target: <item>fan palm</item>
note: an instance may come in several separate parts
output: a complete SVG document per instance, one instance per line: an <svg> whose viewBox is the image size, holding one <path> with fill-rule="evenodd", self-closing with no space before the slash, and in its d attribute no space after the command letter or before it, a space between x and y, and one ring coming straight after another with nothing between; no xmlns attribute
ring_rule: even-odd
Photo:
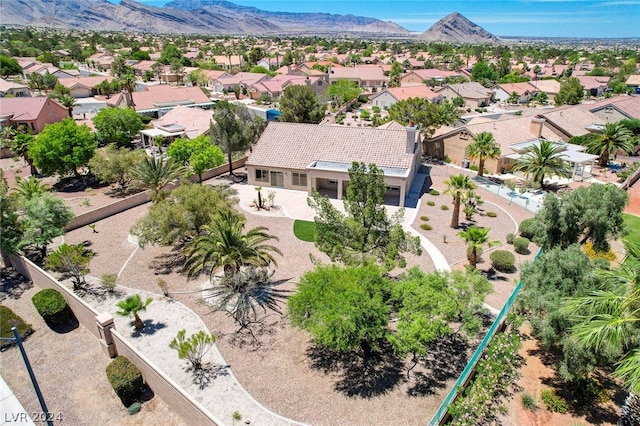
<svg viewBox="0 0 640 426"><path fill-rule="evenodd" d="M282 254L278 248L266 243L271 240L278 240L276 236L268 235L266 227L255 227L243 234L244 222L240 220L229 210L223 210L215 217L210 225L203 227L205 234L195 237L189 245L185 248L187 259L185 266L189 276L193 276L204 270L209 270L211 276L217 270L222 268L227 278L240 272L243 266L266 267L272 263L277 265L272 253Z"/></svg>
<svg viewBox="0 0 640 426"><path fill-rule="evenodd" d="M494 138L493 134L490 132L481 132L475 137L474 141L466 147L466 153L469 158L473 159L478 158L479 161L478 176L482 177L483 176L485 160L487 158L494 159L501 155L500 147Z"/></svg>
<svg viewBox="0 0 640 426"><path fill-rule="evenodd" d="M16 178L16 185L13 189L13 193L23 202L27 201L42 194L42 193L50 191L49 185L43 183L39 180L37 180L34 176L30 176L29 179Z"/></svg>
<svg viewBox="0 0 640 426"><path fill-rule="evenodd" d="M619 149L626 154L632 153L635 145L633 134L629 129L618 123L607 123L604 128L603 132L599 137L595 137L589 140L587 144L588 152L595 155L599 155L598 164L602 167L606 167L611 157L615 156Z"/></svg>
<svg viewBox="0 0 640 426"><path fill-rule="evenodd" d="M135 294L117 303L117 306L121 309L116 312L118 315L125 316L134 317L135 330L140 330L144 327L144 323L140 318L138 314L141 311L146 311L146 307L152 302L153 298L148 298L143 302L139 294Z"/></svg>
<svg viewBox="0 0 640 426"><path fill-rule="evenodd" d="M469 176L460 174L456 175L452 175L444 182L448 189L444 192L447 194L452 195L454 207L450 226L453 228L458 228L459 224L459 219L461 200L462 196L465 192L476 188L475 184L470 180Z"/></svg>
<svg viewBox="0 0 640 426"><path fill-rule="evenodd" d="M489 243L489 236L488 236L490 229L481 227L472 226L456 234L462 238L470 249L469 260L471 268L475 269L477 264L479 255L478 251L482 251L484 244Z"/></svg>
<svg viewBox="0 0 640 426"><path fill-rule="evenodd" d="M143 187L151 190L151 198L155 203L162 197L158 197L164 187L169 184L185 176L187 169L171 159L165 161L161 158L147 157L140 162L134 174L135 178L141 183Z"/></svg>
<svg viewBox="0 0 640 426"><path fill-rule="evenodd" d="M618 353L623 355L617 366L615 373L624 383L631 392L636 394L640 393L640 312L640 244L626 243L627 258L618 269L598 271L604 285L601 289L580 297L570 299L564 309L576 323L572 329L573 336L585 346L597 352L603 350L609 353Z"/></svg>
<svg viewBox="0 0 640 426"><path fill-rule="evenodd" d="M541 187L544 187L544 180L546 176L571 177L571 170L567 162L563 159L566 155L562 153L563 147L548 140L540 140L539 143L529 146L521 157L515 161L513 171L523 171L527 177L532 174L534 181L539 183Z"/></svg>

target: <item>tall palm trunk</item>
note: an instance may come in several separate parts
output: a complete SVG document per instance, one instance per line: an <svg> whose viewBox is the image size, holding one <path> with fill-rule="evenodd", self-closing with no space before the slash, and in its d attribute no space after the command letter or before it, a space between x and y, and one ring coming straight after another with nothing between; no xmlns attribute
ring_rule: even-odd
<svg viewBox="0 0 640 426"><path fill-rule="evenodd" d="M140 330L144 328L144 324L143 322L137 313L135 313L134 316L134 326L136 330Z"/></svg>
<svg viewBox="0 0 640 426"><path fill-rule="evenodd" d="M485 160L484 157L480 157L479 160L479 164L478 175L479 177L483 177Z"/></svg>
<svg viewBox="0 0 640 426"><path fill-rule="evenodd" d="M454 199L454 205L452 217L450 226L455 229L459 227L459 216L461 200L461 196L460 195L456 195Z"/></svg>

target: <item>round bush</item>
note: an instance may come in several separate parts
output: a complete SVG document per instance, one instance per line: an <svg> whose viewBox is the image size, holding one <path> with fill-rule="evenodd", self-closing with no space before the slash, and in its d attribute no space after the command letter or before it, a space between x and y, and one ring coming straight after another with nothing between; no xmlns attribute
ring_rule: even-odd
<svg viewBox="0 0 640 426"><path fill-rule="evenodd" d="M509 244L513 244L513 243L515 236L513 233L508 233L506 236L506 242Z"/></svg>
<svg viewBox="0 0 640 426"><path fill-rule="evenodd" d="M532 240L534 236L535 226L535 218L529 218L531 219L526 219L521 222L519 226L519 232L520 236L526 238L530 240Z"/></svg>
<svg viewBox="0 0 640 426"><path fill-rule="evenodd" d="M431 189L429 192L430 195L434 196L438 196L440 195L439 191L435 189Z"/></svg>
<svg viewBox="0 0 640 426"><path fill-rule="evenodd" d="M135 402L129 406L127 410L130 415L134 415L138 413L141 409L141 405L139 402Z"/></svg>
<svg viewBox="0 0 640 426"><path fill-rule="evenodd" d="M446 205L441 205L441 210L449 210L449 207Z"/></svg>
<svg viewBox="0 0 640 426"><path fill-rule="evenodd" d="M487 213L486 211L486 216L493 218L497 217L497 213L496 212L488 211Z"/></svg>
<svg viewBox="0 0 640 426"><path fill-rule="evenodd" d="M423 221L429 221L429 217L428 216L424 216L424 215L419 218Z"/></svg>
<svg viewBox="0 0 640 426"><path fill-rule="evenodd" d="M498 250L490 253L490 258L492 265L492 267L499 271L504 272L510 272L514 270L515 261L515 257L513 253L509 251L505 250Z"/></svg>
<svg viewBox="0 0 640 426"><path fill-rule="evenodd" d="M132 404L142 399L143 378L140 370L124 356L117 356L106 368L107 377L114 390L125 406L129 407Z"/></svg>
<svg viewBox="0 0 640 426"><path fill-rule="evenodd" d="M424 230L431 230L432 228L432 226L431 225L427 223L424 223L419 226Z"/></svg>
<svg viewBox="0 0 640 426"><path fill-rule="evenodd" d="M528 248L530 241L528 238L520 237L515 239L514 240L514 249L516 253L523 254L528 254L529 252Z"/></svg>
<svg viewBox="0 0 640 426"><path fill-rule="evenodd" d="M39 313L47 323L60 324L66 324L71 320L72 316L71 312L64 298L61 293L54 289L45 289L35 294L32 298L32 302Z"/></svg>
<svg viewBox="0 0 640 426"><path fill-rule="evenodd" d="M435 206L435 202L430 200L425 203L430 206Z"/></svg>

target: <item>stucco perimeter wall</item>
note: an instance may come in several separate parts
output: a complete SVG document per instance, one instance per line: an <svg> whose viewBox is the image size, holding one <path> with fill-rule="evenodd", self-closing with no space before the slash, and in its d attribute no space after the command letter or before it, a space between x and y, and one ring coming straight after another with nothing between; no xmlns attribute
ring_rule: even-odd
<svg viewBox="0 0 640 426"><path fill-rule="evenodd" d="M80 324L92 333L98 339L95 344L101 344L103 348L114 346L117 354L125 356L141 370L145 381L153 391L177 413L191 424L207 426L223 425L208 410L188 395L183 389L167 376L142 354L127 342L111 325L106 328L99 327L98 312L88 305L71 290L59 282L52 276L24 257L11 254L10 258L12 266L26 278L30 280L38 287L42 289L53 288L61 293Z"/></svg>
<svg viewBox="0 0 640 426"><path fill-rule="evenodd" d="M149 192L144 191L125 198L74 217L64 229L67 232L71 231L96 222L111 216L146 203L150 201ZM203 174L203 180L211 179L216 176L222 175L228 171L228 163L216 168L208 170ZM246 162L247 158L245 157L232 163L233 170L243 167ZM193 175L188 179L192 182L198 182L198 175ZM169 185L167 189L173 189L176 185Z"/></svg>
<svg viewBox="0 0 640 426"><path fill-rule="evenodd" d="M32 262L21 256L12 255L10 257L12 266L26 278L33 282L36 286L42 289L54 289L58 291L62 294L70 308L79 322L97 338L101 338L99 330L97 326L96 319L98 312L88 305L81 299L70 289L60 283L55 278Z"/></svg>
<svg viewBox="0 0 640 426"><path fill-rule="evenodd" d="M134 348L115 329L111 329L111 336L116 347L118 355L125 356L140 369L143 375L145 382L160 398L168 403L172 410L184 419L188 419L189 424L206 426L210 426L222 425L207 409L187 395L180 386L174 383L172 379L156 368L154 364Z"/></svg>

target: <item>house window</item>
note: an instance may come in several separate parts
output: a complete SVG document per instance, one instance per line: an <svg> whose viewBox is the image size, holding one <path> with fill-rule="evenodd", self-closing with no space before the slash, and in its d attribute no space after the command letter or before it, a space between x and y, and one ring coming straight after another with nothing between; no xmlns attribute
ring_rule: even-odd
<svg viewBox="0 0 640 426"><path fill-rule="evenodd" d="M469 136L468 132L464 131L463 130L460 134L460 139L466 140L470 137Z"/></svg>
<svg viewBox="0 0 640 426"><path fill-rule="evenodd" d="M267 170L261 169L256 169L255 172L255 180L261 182L269 182L269 174Z"/></svg>
<svg viewBox="0 0 640 426"><path fill-rule="evenodd" d="M510 163L510 159L508 158L504 158L503 160L503 164L506 165L508 165Z"/></svg>
<svg viewBox="0 0 640 426"><path fill-rule="evenodd" d="M292 185L295 186L302 186L306 187L307 185L307 174L305 173L301 173L293 172L292 175Z"/></svg>

